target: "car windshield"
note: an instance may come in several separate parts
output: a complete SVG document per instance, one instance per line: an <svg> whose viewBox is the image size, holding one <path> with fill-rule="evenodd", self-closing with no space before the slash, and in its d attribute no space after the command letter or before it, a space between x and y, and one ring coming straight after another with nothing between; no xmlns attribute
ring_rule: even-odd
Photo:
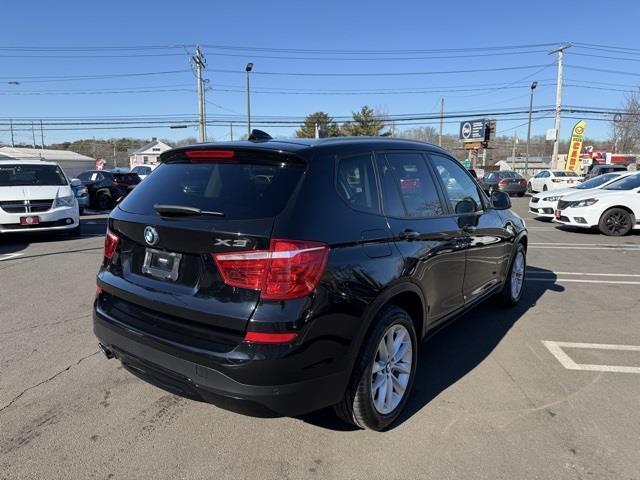
<svg viewBox="0 0 640 480"><path fill-rule="evenodd" d="M0 187L19 186L60 186L68 184L66 177L58 165L14 164L4 164L0 166Z"/></svg>
<svg viewBox="0 0 640 480"><path fill-rule="evenodd" d="M556 177L577 177L579 176L576 172L572 171L555 171L553 172Z"/></svg>
<svg viewBox="0 0 640 480"><path fill-rule="evenodd" d="M593 178L586 181L581 184L572 188L581 189L589 189L596 188L611 180L616 177L621 175L618 173L608 173Z"/></svg>
<svg viewBox="0 0 640 480"><path fill-rule="evenodd" d="M609 185L603 188L606 190L631 190L640 187L640 174L636 174L627 176L613 182Z"/></svg>

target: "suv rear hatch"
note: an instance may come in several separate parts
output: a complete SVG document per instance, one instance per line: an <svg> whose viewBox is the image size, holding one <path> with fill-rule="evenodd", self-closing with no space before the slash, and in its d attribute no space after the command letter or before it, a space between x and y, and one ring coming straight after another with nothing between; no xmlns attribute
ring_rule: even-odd
<svg viewBox="0 0 640 480"><path fill-rule="evenodd" d="M260 266L255 258L272 247L271 234L275 217L283 210L300 182L305 170L305 163L296 157L280 152L259 151L196 149L171 151L161 159L165 162L144 182L140 183L112 214L105 244L105 262L99 277L106 291L106 307L117 320L160 337L209 349L217 343L222 350L228 350L241 341L250 318L260 298ZM248 254L255 256L239 263L234 260Z"/></svg>

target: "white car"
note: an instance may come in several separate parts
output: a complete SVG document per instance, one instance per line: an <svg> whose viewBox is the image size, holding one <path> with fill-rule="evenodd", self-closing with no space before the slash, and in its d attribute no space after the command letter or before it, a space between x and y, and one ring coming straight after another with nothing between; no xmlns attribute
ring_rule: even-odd
<svg viewBox="0 0 640 480"><path fill-rule="evenodd" d="M529 193L545 191L570 187L580 183L583 179L583 177L572 171L558 170L542 170L533 177L530 178L527 185L527 189Z"/></svg>
<svg viewBox="0 0 640 480"><path fill-rule="evenodd" d="M1 160L0 165L0 234L4 234L29 231L67 231L71 233L79 233L79 209L77 201L68 179L62 170L56 163L34 160Z"/></svg>
<svg viewBox="0 0 640 480"><path fill-rule="evenodd" d="M605 186L614 181L627 172L613 172L597 176L575 186L567 188L555 190L547 193L539 193L532 196L529 203L529 213L536 215L538 217L553 219L555 210L558 200L569 194L600 188Z"/></svg>
<svg viewBox="0 0 640 480"><path fill-rule="evenodd" d="M563 225L584 228L598 227L603 234L613 236L622 236L627 234L633 229L640 229L640 171L628 175L624 175L602 188L595 190L570 194L558 201L554 221Z"/></svg>
<svg viewBox="0 0 640 480"><path fill-rule="evenodd" d="M159 165L155 164L147 164L145 165L141 165L134 167L131 171L131 173L135 173L139 176L141 180L143 180Z"/></svg>

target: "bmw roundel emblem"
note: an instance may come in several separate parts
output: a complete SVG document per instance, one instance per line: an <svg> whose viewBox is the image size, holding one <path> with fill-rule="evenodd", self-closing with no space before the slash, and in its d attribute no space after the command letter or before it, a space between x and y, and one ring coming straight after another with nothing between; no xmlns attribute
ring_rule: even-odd
<svg viewBox="0 0 640 480"><path fill-rule="evenodd" d="M150 226L147 226L144 230L144 239L147 244L151 246L152 246L156 245L159 241L159 236L157 231L154 227Z"/></svg>

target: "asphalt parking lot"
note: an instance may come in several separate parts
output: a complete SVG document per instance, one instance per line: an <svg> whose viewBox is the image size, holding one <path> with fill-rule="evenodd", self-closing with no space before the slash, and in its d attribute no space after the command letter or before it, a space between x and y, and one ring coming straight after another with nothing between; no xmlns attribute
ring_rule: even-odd
<svg viewBox="0 0 640 480"><path fill-rule="evenodd" d="M338 422L329 410L294 418L263 419L246 417L171 395L141 381L99 354L91 325L91 305L95 290L95 275L102 251L106 215L84 217L79 239L20 236L0 241L0 479L81 478L213 478L364 478L368 479L433 478L515 479L640 478L640 233L617 239L595 233L564 231L526 214L528 198L515 198L513 208L526 219L530 234L525 295L517 308L505 311L488 303L460 319L422 346L416 384L408 411L395 428L383 433L354 430Z"/></svg>

